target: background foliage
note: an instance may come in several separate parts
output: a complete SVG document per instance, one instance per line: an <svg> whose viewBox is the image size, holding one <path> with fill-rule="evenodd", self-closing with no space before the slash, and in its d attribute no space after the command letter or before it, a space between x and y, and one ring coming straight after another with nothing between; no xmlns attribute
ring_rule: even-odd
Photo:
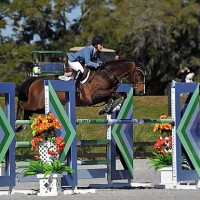
<svg viewBox="0 0 200 200"><path fill-rule="evenodd" d="M19 85L26 77L26 69L31 63L31 50L47 49L50 50L63 50L66 54L72 46L90 45L92 36L97 35L103 35L106 39L105 47L115 49L122 59L129 59L129 58L143 62L147 67L148 71L147 80L147 95L162 95L167 93L168 84L174 79L179 68L180 64L189 66L196 74L195 80L199 82L200 62L200 0L130 0L53 0L49 1L41 0L0 0L0 81L12 81ZM80 7L80 11L73 15L71 20L67 14Z"/></svg>

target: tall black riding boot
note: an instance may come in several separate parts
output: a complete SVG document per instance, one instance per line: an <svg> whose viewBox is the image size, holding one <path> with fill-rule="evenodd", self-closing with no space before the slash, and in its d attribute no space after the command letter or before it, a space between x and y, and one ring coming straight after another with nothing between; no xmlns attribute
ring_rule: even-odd
<svg viewBox="0 0 200 200"><path fill-rule="evenodd" d="M79 89L80 83L79 82L81 78L83 73L79 70L75 76L74 78L75 84L75 88L76 90Z"/></svg>

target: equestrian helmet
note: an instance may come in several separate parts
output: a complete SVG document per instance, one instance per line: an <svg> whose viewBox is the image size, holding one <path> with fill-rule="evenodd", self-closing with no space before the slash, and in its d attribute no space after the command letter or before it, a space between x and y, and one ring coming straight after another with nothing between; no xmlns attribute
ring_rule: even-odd
<svg viewBox="0 0 200 200"><path fill-rule="evenodd" d="M99 44L103 44L104 42L104 38L101 36L94 36L92 40L92 45L95 46Z"/></svg>

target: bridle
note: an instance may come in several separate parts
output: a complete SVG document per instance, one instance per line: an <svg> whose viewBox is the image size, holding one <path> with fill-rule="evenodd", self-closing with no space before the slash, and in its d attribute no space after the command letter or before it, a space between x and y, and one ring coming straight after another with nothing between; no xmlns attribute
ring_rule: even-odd
<svg viewBox="0 0 200 200"><path fill-rule="evenodd" d="M138 90L137 89L140 84L143 84L144 86L144 95L145 93L145 82L146 70L141 68L142 67L136 67L134 71L130 74L124 77L122 78L124 78L130 82L130 78L128 78L132 75L134 75L134 83L132 84L127 83L132 87L133 87L134 90ZM108 81L113 82L114 84L115 80L117 82L115 88L114 86L113 90L116 90L121 83L122 83L122 79L121 79L112 71L105 67L103 69L107 71L109 73L106 73L108 77ZM137 81L138 73L141 73L143 76L143 82L139 82ZM94 76L97 74L99 74L105 77L105 74L101 72L102 68L97 70ZM92 80L94 78L93 76Z"/></svg>
<svg viewBox="0 0 200 200"><path fill-rule="evenodd" d="M125 77L128 82L130 82L131 82L129 77L133 75L134 75L134 83L130 84L130 83L128 84L132 86L130 87L133 87L134 90L137 90L139 85L144 85L144 95L145 93L145 80L146 80L145 78L146 74L146 70L139 68L141 67L136 67L134 71L130 74L129 75L129 76L128 78L127 76ZM137 78L138 76L138 72L142 74L143 76L143 81L141 82L139 82Z"/></svg>
<svg viewBox="0 0 200 200"><path fill-rule="evenodd" d="M144 95L145 93L145 88L146 90L145 85L146 79L145 79L147 72L146 74L146 70L139 68L141 67L136 67L136 68L133 73L137 74L136 77L134 74L134 80L135 84L134 82L133 87L135 89L139 88L137 87L142 84L143 86L144 84ZM143 82L139 82L137 81L138 79L137 80L138 75L138 72L142 74L143 76Z"/></svg>

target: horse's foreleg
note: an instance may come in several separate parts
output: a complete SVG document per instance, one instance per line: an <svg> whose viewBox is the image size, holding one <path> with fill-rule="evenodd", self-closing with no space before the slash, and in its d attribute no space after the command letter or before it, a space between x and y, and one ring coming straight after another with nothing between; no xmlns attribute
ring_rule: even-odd
<svg viewBox="0 0 200 200"><path fill-rule="evenodd" d="M119 98L121 99L119 101L112 110L112 114L113 113L119 110L120 110L127 96L127 94L125 93L116 93L115 99L116 97L116 99Z"/></svg>
<svg viewBox="0 0 200 200"><path fill-rule="evenodd" d="M112 109L112 107L115 101L112 97L111 97L106 104L105 108L104 109L105 113L111 114L112 112L113 107Z"/></svg>
<svg viewBox="0 0 200 200"><path fill-rule="evenodd" d="M114 99L112 98L111 98L106 102L106 106L105 107L100 109L99 111L99 115L106 114L104 113L111 114L113 109L112 107L114 103Z"/></svg>
<svg viewBox="0 0 200 200"><path fill-rule="evenodd" d="M125 100L124 97L121 97L119 103L117 103L117 105L112 109L112 113L113 113L120 110Z"/></svg>

